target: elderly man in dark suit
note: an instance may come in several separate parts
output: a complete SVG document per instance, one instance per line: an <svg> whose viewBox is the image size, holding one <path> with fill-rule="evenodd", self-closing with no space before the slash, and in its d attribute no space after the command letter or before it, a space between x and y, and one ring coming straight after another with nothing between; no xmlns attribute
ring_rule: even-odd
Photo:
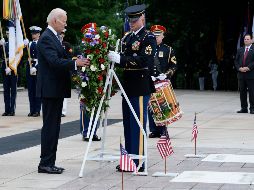
<svg viewBox="0 0 254 190"><path fill-rule="evenodd" d="M63 10L59 8L55 8L49 14L47 20L48 26L39 39L37 46L39 67L38 68L37 90L36 93L38 97L42 98L42 104L43 124L41 134L41 159L38 168L38 172L40 173L61 174L65 168L56 167L55 164L57 147L59 135L61 119L61 115L63 103L63 99L71 96L71 71L77 70L77 66L85 66L90 64L88 59L78 59L74 61L68 57L61 44L59 37L60 33L65 29L67 20L67 13Z"/></svg>
<svg viewBox="0 0 254 190"><path fill-rule="evenodd" d="M239 49L238 49L235 60L235 65L238 72L237 76L239 84L240 92L241 110L237 111L237 113L248 113L247 92L248 91L250 92L249 93L250 114L254 114L254 49L252 45L252 37L249 33L244 36L244 44L245 46Z"/></svg>

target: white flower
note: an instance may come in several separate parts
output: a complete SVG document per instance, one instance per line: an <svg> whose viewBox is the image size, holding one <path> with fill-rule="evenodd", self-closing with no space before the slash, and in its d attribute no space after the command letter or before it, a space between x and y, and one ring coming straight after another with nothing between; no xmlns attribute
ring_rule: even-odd
<svg viewBox="0 0 254 190"><path fill-rule="evenodd" d="M89 111L91 110L86 106L86 110Z"/></svg>
<svg viewBox="0 0 254 190"><path fill-rule="evenodd" d="M90 68L91 71L96 71L98 69L93 65L91 65Z"/></svg>
<svg viewBox="0 0 254 190"><path fill-rule="evenodd" d="M95 34L95 39L99 39L100 37L100 35L98 33L96 36Z"/></svg>
<svg viewBox="0 0 254 190"><path fill-rule="evenodd" d="M109 34L110 36L111 34L111 29L108 30Z"/></svg>
<svg viewBox="0 0 254 190"><path fill-rule="evenodd" d="M83 67L82 68L82 72L85 72L86 68L85 66Z"/></svg>
<svg viewBox="0 0 254 190"><path fill-rule="evenodd" d="M87 83L86 82L82 82L81 85L82 87L86 87L87 85Z"/></svg>
<svg viewBox="0 0 254 190"><path fill-rule="evenodd" d="M104 64L102 64L100 65L101 69L102 70L106 69L105 68Z"/></svg>

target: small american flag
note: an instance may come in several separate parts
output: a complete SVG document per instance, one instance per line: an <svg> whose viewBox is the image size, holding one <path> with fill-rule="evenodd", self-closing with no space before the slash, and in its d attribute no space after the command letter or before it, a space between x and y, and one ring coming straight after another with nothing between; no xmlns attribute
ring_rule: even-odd
<svg viewBox="0 0 254 190"><path fill-rule="evenodd" d="M123 147L121 143L120 144L120 149L121 153L120 162L120 169L123 171L132 171L136 172L137 170L136 165L129 155L128 154L128 153Z"/></svg>
<svg viewBox="0 0 254 190"><path fill-rule="evenodd" d="M171 144L171 143L168 132L169 131L165 130L164 134L162 134L158 142L157 143L157 147L159 151L159 152L163 159L167 157L168 156L169 156L174 152L172 147Z"/></svg>
<svg viewBox="0 0 254 190"><path fill-rule="evenodd" d="M193 126L192 133L192 137L191 141L192 141L197 138L198 130L196 122L196 112L195 114Z"/></svg>

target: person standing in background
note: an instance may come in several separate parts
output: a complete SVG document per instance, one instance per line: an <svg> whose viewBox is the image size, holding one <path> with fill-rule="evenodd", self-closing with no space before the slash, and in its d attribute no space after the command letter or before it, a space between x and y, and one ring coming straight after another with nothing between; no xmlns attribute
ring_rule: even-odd
<svg viewBox="0 0 254 190"><path fill-rule="evenodd" d="M211 74L213 86L213 90L216 91L217 89L217 84L218 72L217 68L218 70L218 65L217 61L212 59L209 63L210 71L209 73Z"/></svg>
<svg viewBox="0 0 254 190"><path fill-rule="evenodd" d="M252 37L250 34L246 34L245 36L244 34L244 47L241 48L237 50L237 53L235 59L235 66L238 73L237 74L238 81L240 93L241 110L237 111L237 113L248 113L247 90L249 93L249 100L250 108L249 106L250 112L250 114L254 114L254 49L252 43Z"/></svg>
<svg viewBox="0 0 254 190"><path fill-rule="evenodd" d="M1 115L4 116L15 116L16 103L17 87L17 77L18 77L10 67L9 64L9 45L8 41L9 37L9 32L7 29L6 32L7 41L6 41L3 39L1 39L0 45L5 49L6 57L6 61L4 55L4 49L2 52L2 58L3 60L1 70L2 70L3 82L4 93L5 112ZM6 65L5 60L6 62L7 60L7 68Z"/></svg>
<svg viewBox="0 0 254 190"><path fill-rule="evenodd" d="M154 65L152 69L151 69L153 81L160 80L170 79L173 75L175 72L177 68L177 64L175 54L173 48L163 43L164 35L165 31L166 33L166 29L164 26L160 25L153 25L150 30L155 35L157 44L156 54L154 60ZM149 128L151 133L149 134L149 138L156 138L161 136L164 132L166 128L166 126L156 126L152 116L153 114L149 109L148 113L149 121Z"/></svg>
<svg viewBox="0 0 254 190"><path fill-rule="evenodd" d="M66 53L68 58L72 58L73 56L73 51L70 43L64 40L66 29L65 29L61 32L60 39L60 40L64 49ZM65 117L67 113L67 102L68 102L67 98L64 98L63 104L62 115L60 116Z"/></svg>
<svg viewBox="0 0 254 190"><path fill-rule="evenodd" d="M36 98L36 93L37 73L38 68L37 49L37 43L39 39L41 30L42 30L40 27L36 26L32 26L28 29L30 29L32 40L28 45L28 49L30 53L30 60L27 61L26 68L26 76L27 82L28 94L30 106L30 111L28 115L28 117L36 117L40 116L41 104L41 99L37 97Z"/></svg>

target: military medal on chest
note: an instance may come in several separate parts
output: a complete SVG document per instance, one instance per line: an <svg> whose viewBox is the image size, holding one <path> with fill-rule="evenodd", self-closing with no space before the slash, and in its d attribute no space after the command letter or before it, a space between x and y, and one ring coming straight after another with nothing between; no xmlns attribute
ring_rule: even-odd
<svg viewBox="0 0 254 190"><path fill-rule="evenodd" d="M135 50L133 51L137 50L135 51L139 50L140 42L138 41L136 41L132 43L132 50Z"/></svg>

